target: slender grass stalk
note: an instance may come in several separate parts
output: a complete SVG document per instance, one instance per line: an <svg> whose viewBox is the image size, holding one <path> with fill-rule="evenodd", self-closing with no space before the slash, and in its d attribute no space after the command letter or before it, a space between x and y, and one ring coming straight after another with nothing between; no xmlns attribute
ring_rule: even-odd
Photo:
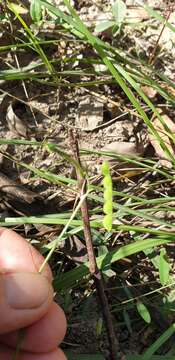
<svg viewBox="0 0 175 360"><path fill-rule="evenodd" d="M121 259L148 249L150 249L160 245L164 245L173 242L173 239L161 239L150 238L126 245L123 246L117 250L109 251L107 255L106 254L99 257L97 257L97 264L99 268L103 270L107 266L112 263ZM57 291L63 291L72 287L76 286L77 282L80 284L80 280L89 274L88 268L89 268L88 262L74 269L69 271L66 273L59 276L59 279L55 278L54 281L54 286Z"/></svg>
<svg viewBox="0 0 175 360"><path fill-rule="evenodd" d="M175 332L175 323L173 323L156 341L149 347L143 355L142 358L142 360L150 360L152 359L152 355L170 338Z"/></svg>
<svg viewBox="0 0 175 360"><path fill-rule="evenodd" d="M8 0L7 3L9 8L15 15L18 19L25 30L29 40L32 41L32 45L33 44L36 51L39 55L43 61L43 62L46 66L49 72L50 73L54 75L55 73L55 72L51 64L43 50L38 42L37 38L34 36L32 32L23 19L20 15L16 10L12 2L11 4Z"/></svg>
<svg viewBox="0 0 175 360"><path fill-rule="evenodd" d="M58 238L55 239L52 245L52 247L42 264L39 270L39 273L42 273L46 264L49 260L59 243L62 241L63 237L68 229L71 223L78 211L80 209L83 202L86 198L89 192L88 190L86 193L80 196L80 200L78 204L67 222L65 226L61 232Z"/></svg>

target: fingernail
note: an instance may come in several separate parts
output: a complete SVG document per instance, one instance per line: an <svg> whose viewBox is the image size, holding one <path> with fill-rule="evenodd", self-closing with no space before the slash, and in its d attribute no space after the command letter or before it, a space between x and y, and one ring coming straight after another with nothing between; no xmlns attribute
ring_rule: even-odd
<svg viewBox="0 0 175 360"><path fill-rule="evenodd" d="M7 274L3 276L5 293L6 299L5 299L9 306L15 309L34 309L40 307L48 299L50 291L51 291L51 287L49 283L45 277L39 274L31 273L17 273L13 274Z"/></svg>

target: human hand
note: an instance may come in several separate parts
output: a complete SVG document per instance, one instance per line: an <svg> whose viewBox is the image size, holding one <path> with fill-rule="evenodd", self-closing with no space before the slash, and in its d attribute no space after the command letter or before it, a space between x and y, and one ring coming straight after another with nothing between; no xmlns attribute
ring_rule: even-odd
<svg viewBox="0 0 175 360"><path fill-rule="evenodd" d="M7 360L12 360L15 352L19 330L24 328L24 338L20 347L21 351L17 360L67 360L61 349L57 348L65 336L66 328L66 321L65 316L62 310L57 304L53 302L52 275L49 266L46 266L42 274L37 273L44 259L31 245L15 232L7 229L0 228L0 359Z"/></svg>

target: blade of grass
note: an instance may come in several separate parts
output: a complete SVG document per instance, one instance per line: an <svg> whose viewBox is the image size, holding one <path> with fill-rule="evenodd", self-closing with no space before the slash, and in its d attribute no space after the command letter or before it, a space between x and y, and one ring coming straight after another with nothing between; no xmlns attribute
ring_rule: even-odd
<svg viewBox="0 0 175 360"><path fill-rule="evenodd" d="M88 194L88 191L80 197L80 200L78 204L67 222L65 226L58 237L58 238L55 239L53 245L45 259L42 264L39 270L39 272L40 274L43 270L45 266L49 260L56 248L62 240L69 227L75 216L81 207L82 204L84 200L84 198L85 200Z"/></svg>
<svg viewBox="0 0 175 360"><path fill-rule="evenodd" d="M68 219L59 218L56 216L55 218L54 216L50 218L45 216L38 217L36 216L32 216L28 217L7 217L3 220L0 220L0 225L3 226L7 226L27 224L51 224L64 225L67 223ZM102 219L101 221L97 221L93 220L92 222L91 220L91 226L97 228L99 228L101 225L102 227ZM82 221L80 220L72 220L71 225L72 226L82 226Z"/></svg>
<svg viewBox="0 0 175 360"><path fill-rule="evenodd" d="M92 150L81 149L80 153L85 154L93 154L112 157L114 159L124 161L127 163L131 163L137 166L138 166L149 169L151 172L151 173L156 171L158 173L164 176L169 179L174 179L174 175L173 177L170 173L170 171L165 171L158 168L159 167L154 168L155 164L155 163L153 160L149 159L144 159L140 157L136 156L132 156L132 157L122 155L112 152Z"/></svg>
<svg viewBox="0 0 175 360"><path fill-rule="evenodd" d="M173 323L156 341L150 346L142 356L142 360L150 360L152 359L152 355L170 338L175 332L175 323Z"/></svg>
<svg viewBox="0 0 175 360"><path fill-rule="evenodd" d="M51 64L43 50L38 42L37 37L33 35L32 31L30 29L18 12L17 13L16 9L11 2L7 1L8 6L9 8L15 15L18 19L25 30L27 35L29 39L30 40L31 40L34 47L37 53L38 53L42 60L49 72L50 73L54 75L55 72Z"/></svg>
<svg viewBox="0 0 175 360"><path fill-rule="evenodd" d="M76 12L70 4L68 0L64 0L64 2L71 14L74 21L72 25L77 27L80 32L84 34L88 41L96 50L109 70L112 75L125 93L131 102L143 119L149 128L151 132L157 139L168 158L173 162L175 166L175 161L174 157L164 142L163 142L161 137L150 121L145 112L131 90L126 84L125 82L119 74L119 68L122 74L132 86L136 90L146 103L148 103L150 107L163 124L166 125L159 113L144 93L140 90L138 86L134 81L120 65L114 66L112 62L105 52L102 47L100 47L97 40L95 36L90 33L90 32L84 24L79 17Z"/></svg>
<svg viewBox="0 0 175 360"><path fill-rule="evenodd" d="M151 66L146 63L142 60L141 59L137 60L136 59L135 57L129 56L122 49L122 51L114 47L98 38L96 38L96 43L104 49L110 52L110 56L117 57L118 62L120 62L124 64L128 64L132 66L131 69L138 67L138 76L142 75L146 79L150 81L150 86L154 83L155 85L154 79L150 78L149 76L149 78L145 75L148 73L158 76L160 78L172 87L175 87L174 83L171 81L157 70L156 70ZM61 11L50 4L46 1L45 0L41 0L43 4L49 11L51 13L63 20L71 26L72 32L74 32L74 27L77 31L76 35L80 33L80 29L76 22L75 22L71 16L65 14ZM79 41L86 41L86 40L82 38L83 33L82 33L79 39ZM157 86L159 86L158 83Z"/></svg>
<svg viewBox="0 0 175 360"><path fill-rule="evenodd" d="M143 219L148 220L154 223L160 224L161 225L165 225L170 228L174 228L175 224L171 223L168 222L155 217L150 215L148 215L143 212L139 210L135 210L128 207L124 205L121 205L117 203L113 203L113 208L119 210L121 210L123 214L127 214L132 215L139 217L140 217ZM90 198L91 199L102 204L103 204L103 198L99 196L90 194L89 196ZM115 220L115 217L114 218Z"/></svg>
<svg viewBox="0 0 175 360"><path fill-rule="evenodd" d="M138 242L123 246L117 250L109 251L107 255L102 255L104 256L97 257L97 263L99 268L103 270L107 266L112 263L121 259L140 252L146 249L153 248L160 245L167 244L174 241L166 239L158 239L152 238L154 239L149 239L138 241ZM59 278L55 277L54 282L54 287L56 291L65 290L71 288L77 284L82 279L89 274L88 267L88 263L79 266L74 269L69 271L65 274L59 275Z"/></svg>
<svg viewBox="0 0 175 360"><path fill-rule="evenodd" d="M173 32L175 32L175 27L168 21L166 21L165 17L161 15L158 11L154 10L153 8L146 4L144 4L144 7L145 9L149 14L150 15L154 18L155 18L161 22L164 23L166 23L166 27L167 27Z"/></svg>
<svg viewBox="0 0 175 360"><path fill-rule="evenodd" d="M66 220L61 218L62 219L54 218L55 217L50 218L43 216L30 216L28 217L7 217L3 220L0 221L1 226L7 226L23 224L64 224ZM123 215L133 215L138 217L142 219L149 220L151 223L163 225L171 229L172 228L174 229L175 224L162 220L151 215L148 215L143 212L141 212L138 210L134 210L126 206L117 204L118 203L113 203L113 208L122 211ZM97 218L97 220L91 220L91 226L94 227L103 227L102 223L103 219L102 217ZM95 195L89 195L89 199L94 200L99 203L103 204L103 198L100 197ZM78 225L82 225L82 222L79 220L74 220L71 224L75 226ZM113 218L115 222L115 215L117 219L117 214L114 213L114 217Z"/></svg>

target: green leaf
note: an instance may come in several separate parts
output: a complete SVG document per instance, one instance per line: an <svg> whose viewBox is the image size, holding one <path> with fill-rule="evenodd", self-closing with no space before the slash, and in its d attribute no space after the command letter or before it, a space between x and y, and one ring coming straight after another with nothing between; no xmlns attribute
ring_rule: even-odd
<svg viewBox="0 0 175 360"><path fill-rule="evenodd" d="M104 281L106 278L107 280L111 278L112 277L116 276L116 271L115 273L112 269L108 268L110 269L103 270Z"/></svg>
<svg viewBox="0 0 175 360"><path fill-rule="evenodd" d="M104 278L107 277L105 278L110 278L116 275L116 274L111 268L110 264L106 265L108 266L105 266L102 272L103 272ZM98 247L98 256L108 255L106 254L108 254L108 250L107 246L103 245L102 245Z"/></svg>
<svg viewBox="0 0 175 360"><path fill-rule="evenodd" d="M116 274L111 268L111 265L109 264L107 265L106 265L102 271L103 273L104 279L104 281L106 277L107 279L112 277L117 275ZM103 256L104 254L104 256L108 254L109 251L108 250L107 246L103 245L102 245L98 247L98 256Z"/></svg>
<svg viewBox="0 0 175 360"><path fill-rule="evenodd" d="M142 318L146 323L150 323L151 321L151 317L149 312L147 308L142 302L138 300L136 304L138 313L139 313Z"/></svg>
<svg viewBox="0 0 175 360"><path fill-rule="evenodd" d="M103 21L96 25L95 30L96 33L99 33L104 31L110 28L115 25L115 22L113 21L107 20L109 21Z"/></svg>
<svg viewBox="0 0 175 360"><path fill-rule="evenodd" d="M121 0L116 0L112 7L112 12L115 19L115 21L119 27L122 23L126 15L126 11L127 9L125 3Z"/></svg>
<svg viewBox="0 0 175 360"><path fill-rule="evenodd" d="M154 238L149 238L151 239L146 239L122 246L118 249L112 251L108 251L108 254L103 255L96 258L98 267L103 270L107 266L108 266L112 263L121 259L140 252L145 250L151 248L168 243L174 242L174 238L168 239L162 238L158 239ZM56 291L68 289L73 287L77 285L77 281L80 281L81 279L89 274L89 263L87 262L63 274L60 274L54 278L54 288ZM38 224L38 218L36 222ZM33 218L32 221L33 224Z"/></svg>
<svg viewBox="0 0 175 360"><path fill-rule="evenodd" d="M160 282L162 285L166 285L169 280L169 278L170 268L171 268L169 263L167 259L167 255L165 247L160 250L159 263L159 274Z"/></svg>
<svg viewBox="0 0 175 360"><path fill-rule="evenodd" d="M105 215L103 219L103 224L104 228L108 231L111 231L112 229L112 217L109 213L108 215Z"/></svg>
<svg viewBox="0 0 175 360"><path fill-rule="evenodd" d="M108 249L106 245L100 245L98 248L98 256L104 255L108 253Z"/></svg>
<svg viewBox="0 0 175 360"><path fill-rule="evenodd" d="M31 0L30 10L30 14L33 21L35 22L39 22L41 19L42 13L41 4L40 0Z"/></svg>
<svg viewBox="0 0 175 360"><path fill-rule="evenodd" d="M121 28L122 27L117 24L115 24L115 25L112 29L112 34L114 38L119 32L120 32Z"/></svg>

